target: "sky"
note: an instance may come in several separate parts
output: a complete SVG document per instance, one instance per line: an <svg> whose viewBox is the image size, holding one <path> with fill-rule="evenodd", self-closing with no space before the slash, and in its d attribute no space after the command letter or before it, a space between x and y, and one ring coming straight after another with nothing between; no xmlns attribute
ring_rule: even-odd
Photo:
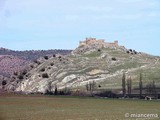
<svg viewBox="0 0 160 120"><path fill-rule="evenodd" d="M0 0L0 47L16 50L29 50L36 49L34 50L45 49L43 50L52 49L74 49L78 46L79 42L83 40L87 37L93 37L99 39L104 39L108 42L113 42L114 40L118 40L120 45L123 45L127 48L135 49L135 50L155 55L160 55L160 39L160 0Z"/></svg>

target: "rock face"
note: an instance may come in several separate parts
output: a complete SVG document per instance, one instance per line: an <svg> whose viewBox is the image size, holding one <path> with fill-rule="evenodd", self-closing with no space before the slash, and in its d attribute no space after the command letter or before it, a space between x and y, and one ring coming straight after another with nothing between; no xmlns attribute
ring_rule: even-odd
<svg viewBox="0 0 160 120"><path fill-rule="evenodd" d="M84 42L80 42L80 46L67 56L57 55L47 59L39 59L39 62L32 64L31 70L26 73L23 77L23 79L19 79L16 75L14 80L11 84L6 87L15 91L21 91L27 93L36 93L40 92L42 93L46 93L46 91L54 91L56 86L59 89L69 88L73 90L80 89L85 89L85 85L90 82L96 82L96 87L101 86L100 90L101 89L108 89L121 88L121 81L123 72L126 72L127 76L133 76L133 85L136 86L139 78L139 72L145 72L146 74L150 72L150 69L154 73L159 70L160 70L159 65L160 67L159 57L156 57L149 55L131 51L126 49L125 47L119 46L117 41L113 43L108 43L103 40L97 40L93 38L87 38ZM145 77L144 83L150 80L150 78ZM153 77L160 77L158 73ZM160 82L158 80L155 82Z"/></svg>

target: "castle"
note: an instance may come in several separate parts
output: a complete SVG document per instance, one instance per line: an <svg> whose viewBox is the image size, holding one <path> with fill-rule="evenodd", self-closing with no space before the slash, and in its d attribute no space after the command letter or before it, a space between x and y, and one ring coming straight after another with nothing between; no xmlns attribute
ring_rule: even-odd
<svg viewBox="0 0 160 120"><path fill-rule="evenodd" d="M119 45L118 46L118 41L114 41L113 43L105 42L105 40L103 39L98 39L98 40L95 38L86 38L86 40L85 41L81 41L79 42L79 46L83 46L92 45L101 45L111 47L118 47Z"/></svg>

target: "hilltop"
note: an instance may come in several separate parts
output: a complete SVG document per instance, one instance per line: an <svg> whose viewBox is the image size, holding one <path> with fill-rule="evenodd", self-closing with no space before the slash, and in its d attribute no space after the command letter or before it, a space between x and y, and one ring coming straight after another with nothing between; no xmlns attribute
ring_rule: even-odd
<svg viewBox="0 0 160 120"><path fill-rule="evenodd" d="M30 64L31 68L27 73L14 75L14 83L7 85L6 89L11 89L15 91L20 91L26 93L45 93L48 91L54 91L56 87L60 90L66 89L66 88L70 89L74 91L86 91L86 85L90 83L95 83L95 89L110 89L112 90L117 89L121 89L121 82L123 73L125 72L127 78L132 77L132 83L135 88L138 86L139 77L139 73L143 73L143 80L144 86L153 80L156 82L156 86L160 84L159 78L160 78L159 71L160 73L160 63L159 58L142 52L138 52L135 50L127 49L123 46L119 46L118 41L112 42L114 43L105 42L105 40L98 40L94 38L86 38L86 41L80 41L79 47L72 51L72 53L66 56L60 55L54 55L45 59L45 58L38 59L36 63ZM118 91L119 93L122 91Z"/></svg>

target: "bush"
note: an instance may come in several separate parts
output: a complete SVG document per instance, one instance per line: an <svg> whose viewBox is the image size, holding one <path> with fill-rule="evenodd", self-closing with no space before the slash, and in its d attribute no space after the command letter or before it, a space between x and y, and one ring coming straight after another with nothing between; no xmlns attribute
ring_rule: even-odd
<svg viewBox="0 0 160 120"><path fill-rule="evenodd" d="M48 67L48 69L51 69L51 67Z"/></svg>
<svg viewBox="0 0 160 120"><path fill-rule="evenodd" d="M53 57L56 57L55 53L54 55L53 53Z"/></svg>
<svg viewBox="0 0 160 120"><path fill-rule="evenodd" d="M34 68L34 65L30 65L31 68Z"/></svg>
<svg viewBox="0 0 160 120"><path fill-rule="evenodd" d="M129 51L125 52L129 54L131 52Z"/></svg>
<svg viewBox="0 0 160 120"><path fill-rule="evenodd" d="M42 76L42 78L49 78L49 77L47 73L43 73Z"/></svg>
<svg viewBox="0 0 160 120"><path fill-rule="evenodd" d="M2 82L2 86L6 85L7 83L7 81L3 80Z"/></svg>
<svg viewBox="0 0 160 120"><path fill-rule="evenodd" d="M26 69L22 71L22 74L25 75L27 74L27 70Z"/></svg>
<svg viewBox="0 0 160 120"><path fill-rule="evenodd" d="M101 85L97 86L100 88L101 88Z"/></svg>
<svg viewBox="0 0 160 120"><path fill-rule="evenodd" d="M114 61L118 60L114 57L111 59Z"/></svg>
<svg viewBox="0 0 160 120"><path fill-rule="evenodd" d="M134 50L133 49L134 54L136 54L138 53Z"/></svg>
<svg viewBox="0 0 160 120"><path fill-rule="evenodd" d="M98 49L98 52L101 52L101 49Z"/></svg>
<svg viewBox="0 0 160 120"><path fill-rule="evenodd" d="M53 64L55 63L50 63L51 66L55 65Z"/></svg>
<svg viewBox="0 0 160 120"><path fill-rule="evenodd" d="M45 68L43 68L39 71L44 72L45 70Z"/></svg>
<svg viewBox="0 0 160 120"><path fill-rule="evenodd" d="M41 64L38 60L34 60L34 63L39 64L37 65Z"/></svg>
<svg viewBox="0 0 160 120"><path fill-rule="evenodd" d="M14 72L14 75L17 76L18 74L18 72Z"/></svg>
<svg viewBox="0 0 160 120"><path fill-rule="evenodd" d="M18 79L22 80L24 78L23 75L19 75L18 78Z"/></svg>
<svg viewBox="0 0 160 120"><path fill-rule="evenodd" d="M50 58L48 56L44 56L44 59L48 60Z"/></svg>

